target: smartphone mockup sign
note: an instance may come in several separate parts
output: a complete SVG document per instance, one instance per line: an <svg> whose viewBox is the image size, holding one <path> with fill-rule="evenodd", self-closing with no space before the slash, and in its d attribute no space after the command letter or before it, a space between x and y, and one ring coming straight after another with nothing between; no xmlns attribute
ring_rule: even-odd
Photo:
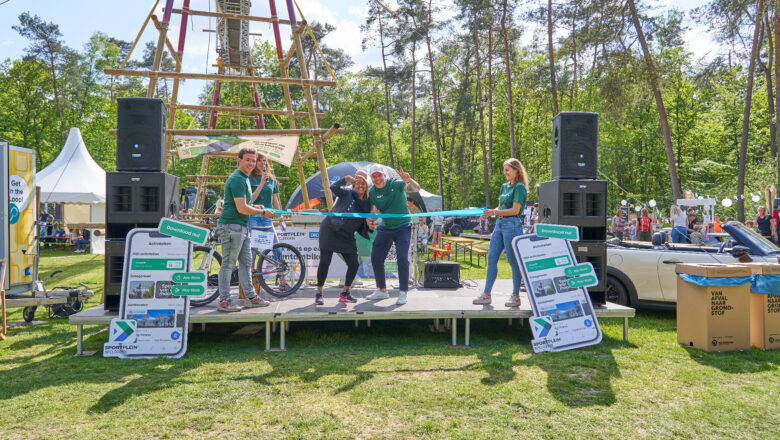
<svg viewBox="0 0 780 440"><path fill-rule="evenodd" d="M578 264L569 241L561 238L541 237L537 235L530 234L516 237L512 243L527 289L528 296L534 315L529 321L535 338L532 342L535 352L548 351L563 351L598 344L602 339L602 334L586 287L599 283L590 263ZM575 237L560 227L555 232L556 236Z"/></svg>
<svg viewBox="0 0 780 440"><path fill-rule="evenodd" d="M208 236L208 230L170 219L162 219L158 229L132 229L126 239L119 317L112 320L109 332L109 342L104 345L103 357L138 358L151 358L161 356L179 358L186 354L189 318L189 296L203 295L206 288L206 274L202 271L191 272L192 243L202 244Z"/></svg>

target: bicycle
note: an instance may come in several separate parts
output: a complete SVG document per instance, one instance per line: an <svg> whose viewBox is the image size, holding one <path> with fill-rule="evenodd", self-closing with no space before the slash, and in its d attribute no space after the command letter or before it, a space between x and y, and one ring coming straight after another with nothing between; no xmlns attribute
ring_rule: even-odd
<svg viewBox="0 0 780 440"><path fill-rule="evenodd" d="M286 297L295 293L301 286L306 278L306 266L304 258L298 249L289 244L279 242L259 253L252 275L253 279L257 280L261 287L270 294L277 297ZM203 295L190 297L190 306L197 307L209 304L219 296L218 283L218 273L222 263L222 255L216 250L218 243L218 239L215 229L211 229L206 245L193 247L192 270L202 270L207 271L207 284L206 291ZM230 286L238 286L238 267L236 266L232 269ZM274 256L274 251L281 257L279 262Z"/></svg>

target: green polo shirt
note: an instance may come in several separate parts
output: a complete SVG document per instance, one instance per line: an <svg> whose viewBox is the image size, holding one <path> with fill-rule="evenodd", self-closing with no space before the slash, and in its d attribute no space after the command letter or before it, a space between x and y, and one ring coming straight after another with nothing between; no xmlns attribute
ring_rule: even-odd
<svg viewBox="0 0 780 440"><path fill-rule="evenodd" d="M252 192L248 176L237 169L226 181L224 191L224 205L218 221L225 224L236 224L248 226L249 216L238 212L234 199L238 197L244 197L249 205Z"/></svg>
<svg viewBox="0 0 780 440"><path fill-rule="evenodd" d="M404 190L406 183L399 179L388 178L384 187L380 189L373 185L369 191L369 197L371 205L375 206L382 214L409 214L410 212L408 208L407 197ZM402 218L383 218L382 221L385 227L389 229L394 229L410 223L410 218L406 217Z"/></svg>
<svg viewBox="0 0 780 440"><path fill-rule="evenodd" d="M506 182L501 186L501 190L499 198L499 209L508 209L513 207L514 202L517 202L521 204L521 209L518 215L522 215L522 207L525 206L527 197L527 191L524 184L520 182L512 184Z"/></svg>
<svg viewBox="0 0 780 440"><path fill-rule="evenodd" d="M263 207L269 209L273 208L272 202L273 194L279 194L279 186L275 179L269 177L266 181L258 196L254 201L253 204L258 205L263 205ZM251 174L249 178L251 189L251 195L256 190L262 180L262 176Z"/></svg>

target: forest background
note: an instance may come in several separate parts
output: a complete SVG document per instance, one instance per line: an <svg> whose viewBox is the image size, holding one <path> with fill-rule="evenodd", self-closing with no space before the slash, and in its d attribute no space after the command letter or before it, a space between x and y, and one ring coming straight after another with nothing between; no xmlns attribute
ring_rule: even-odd
<svg viewBox="0 0 780 440"><path fill-rule="evenodd" d="M342 124L347 134L333 137L324 149L328 166L343 161L368 160L406 169L429 191L443 195L445 208L496 206L504 159L517 156L525 165L531 178L530 200L536 200L536 184L550 179L552 117L559 111L599 112L599 177L609 180L609 211L625 200L640 207L655 199L664 218L673 200L689 189L697 196L735 199L734 205L717 211L740 219L753 217L768 185L779 185L777 118L780 57L780 16L777 1L716 0L686 13L673 9L659 15L650 3L633 0L540 1L508 0L454 0L455 14L443 21L440 6L429 0L398 0L393 15L372 0L368 0L368 13L359 37L365 47L380 47L382 64L351 73L352 59L341 49L327 45L333 25L311 21L312 29L341 87L315 89L315 106L327 115L319 125ZM90 153L104 170L115 170L116 138L108 134L116 125L116 97L145 95L145 79L105 76L103 69L119 68L133 43L98 32L81 48L67 47L57 24L24 12L13 28L29 42L22 57L0 61L0 137L15 145L36 150L38 171L58 156L70 127L79 127ZM725 54L707 61L696 59L685 47L683 37L689 19L707 26ZM251 53L261 76L280 76L272 43L256 39ZM248 86L224 84L220 93L223 105L252 107ZM324 79L330 76L310 37L305 33L304 45L311 77ZM170 171L182 177L182 187L195 183L185 176L199 173L200 159L176 160ZM206 128L208 114L177 111L176 128ZM281 87L261 83L258 90L269 107L285 108ZM155 45L150 41L135 49L143 53L125 68L150 69ZM276 174L291 177L282 187L283 204L298 184L296 170L278 166ZM254 119L219 118L217 128L254 128ZM172 80L158 80L157 95L168 102ZM294 107L306 108L302 88L292 87ZM266 116L267 128L287 127L286 118ZM212 174L228 171L236 165L222 160ZM166 53L162 70L174 70L174 60ZM212 84L205 84L198 104L207 100ZM314 160L304 164L308 176L317 171ZM307 151L312 139L301 137L301 147ZM307 119L301 118L297 127L306 127Z"/></svg>

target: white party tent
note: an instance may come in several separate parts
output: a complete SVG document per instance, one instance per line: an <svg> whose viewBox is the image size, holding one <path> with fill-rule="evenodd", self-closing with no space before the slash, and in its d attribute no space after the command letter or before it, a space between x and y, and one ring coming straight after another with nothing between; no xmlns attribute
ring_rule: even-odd
<svg viewBox="0 0 780 440"><path fill-rule="evenodd" d="M66 205L66 221L78 222L105 223L106 181L106 173L94 160L88 152L78 128L71 128L64 146L55 160L45 168L36 174L36 185L40 187L40 203L61 203ZM68 210L74 213L81 210L83 215L78 215L79 219L68 219Z"/></svg>

